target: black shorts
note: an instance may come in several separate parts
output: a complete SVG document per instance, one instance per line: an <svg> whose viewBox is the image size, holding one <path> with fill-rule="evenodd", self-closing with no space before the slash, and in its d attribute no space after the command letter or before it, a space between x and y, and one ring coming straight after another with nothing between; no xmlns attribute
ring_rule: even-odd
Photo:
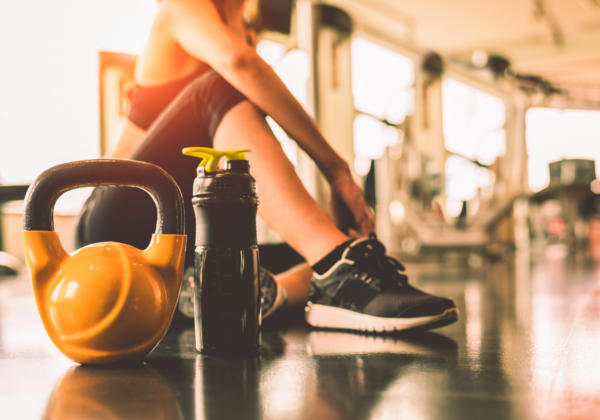
<svg viewBox="0 0 600 420"><path fill-rule="evenodd" d="M197 146L212 147L214 136L218 126L227 112L246 98L214 71L208 71L187 85L160 115L149 128L143 142L130 158L156 164L171 174L181 189L185 204L185 222L188 241L186 256L186 265L193 264L194 242L194 217L191 202L193 181L196 175L197 159L182 155L181 150L186 147ZM77 247L97 242L114 241L130 244L141 249L145 249L156 226L156 209L151 197L142 190L131 187L96 187L86 202L79 217L76 234Z"/></svg>

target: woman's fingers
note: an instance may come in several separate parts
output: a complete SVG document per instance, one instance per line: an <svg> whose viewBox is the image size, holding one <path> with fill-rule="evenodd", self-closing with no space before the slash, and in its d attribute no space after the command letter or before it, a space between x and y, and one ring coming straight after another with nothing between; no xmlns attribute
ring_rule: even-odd
<svg viewBox="0 0 600 420"><path fill-rule="evenodd" d="M372 212L361 195L359 202L355 204L355 208L353 212L357 221L358 228L363 235L373 232L375 228L375 223L374 218Z"/></svg>
<svg viewBox="0 0 600 420"><path fill-rule="evenodd" d="M332 184L332 211L336 224L348 234L351 229L364 235L374 231L375 225L373 214L366 203L361 190L351 177L347 177Z"/></svg>

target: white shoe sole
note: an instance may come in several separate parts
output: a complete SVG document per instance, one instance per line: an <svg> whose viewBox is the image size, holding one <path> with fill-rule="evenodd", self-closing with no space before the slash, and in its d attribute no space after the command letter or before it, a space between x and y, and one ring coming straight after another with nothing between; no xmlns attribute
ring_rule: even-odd
<svg viewBox="0 0 600 420"><path fill-rule="evenodd" d="M450 308L439 314L430 316L403 318L391 318L379 317L360 313L345 309L325 305L315 304L309 302L305 309L305 320L310 325L319 328L350 330L378 333L388 333L412 329L427 329L439 327L455 322L458 318L458 312L457 308Z"/></svg>

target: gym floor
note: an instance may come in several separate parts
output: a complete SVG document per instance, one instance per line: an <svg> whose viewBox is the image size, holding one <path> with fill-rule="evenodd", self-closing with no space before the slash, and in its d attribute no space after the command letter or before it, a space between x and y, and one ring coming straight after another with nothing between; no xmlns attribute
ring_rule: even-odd
<svg viewBox="0 0 600 420"><path fill-rule="evenodd" d="M255 359L220 359L195 353L193 326L178 318L158 348L140 366L80 367L59 354L43 330L26 275L0 278L0 417L10 419L83 419L87 418L136 419L449 419L600 419L600 266L589 263L583 255L564 256L549 252L535 258L518 254L508 262L468 261L459 257L443 263L407 264L412 283L428 291L454 298L460 310L460 322L434 331L383 337L311 330L302 323L301 311L284 312L263 331L261 356Z"/></svg>

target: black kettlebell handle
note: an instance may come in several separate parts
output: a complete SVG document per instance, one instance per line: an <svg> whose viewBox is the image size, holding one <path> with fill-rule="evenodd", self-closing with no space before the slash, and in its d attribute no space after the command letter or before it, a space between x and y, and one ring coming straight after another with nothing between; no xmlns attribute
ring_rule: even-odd
<svg viewBox="0 0 600 420"><path fill-rule="evenodd" d="M152 197L157 209L157 217L156 234L185 234L183 198L180 189L172 177L161 168L153 164L141 161L117 159L93 159L65 163L50 168L37 177L28 189L25 199L24 224L22 228L26 231L54 231L53 221L54 205L59 196L69 190L82 187L97 186L131 186L139 188L145 191Z"/></svg>

